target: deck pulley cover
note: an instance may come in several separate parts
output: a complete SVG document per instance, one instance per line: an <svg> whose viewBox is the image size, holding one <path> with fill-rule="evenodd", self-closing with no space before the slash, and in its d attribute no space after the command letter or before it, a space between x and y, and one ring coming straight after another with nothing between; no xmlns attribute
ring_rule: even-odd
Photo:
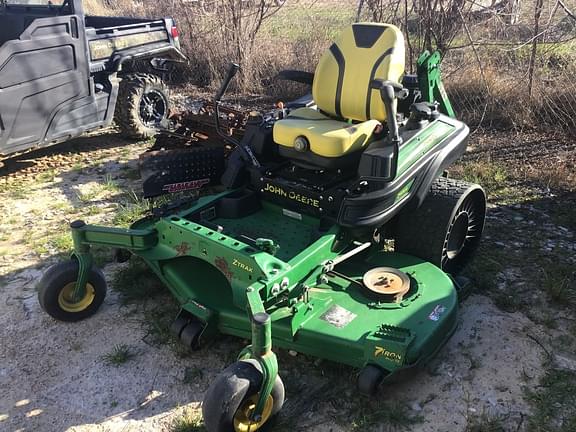
<svg viewBox="0 0 576 432"><path fill-rule="evenodd" d="M363 277L363 282L366 294L375 299L384 301L393 298L396 303L400 303L410 289L410 277L405 273L392 267L376 267L365 273Z"/></svg>

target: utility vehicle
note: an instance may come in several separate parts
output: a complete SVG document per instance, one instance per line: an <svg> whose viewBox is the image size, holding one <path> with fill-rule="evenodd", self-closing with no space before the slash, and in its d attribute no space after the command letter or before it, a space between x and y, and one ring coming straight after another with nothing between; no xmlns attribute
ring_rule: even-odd
<svg viewBox="0 0 576 432"><path fill-rule="evenodd" d="M178 30L173 19L148 20L133 18L86 16L83 11L81 0L1 0L0 5L0 157L11 154L64 141L90 130L106 127L115 119L124 133L134 137L146 137L155 133L155 128L168 116L170 105L167 88L160 75L167 60L181 61L184 57L180 50ZM153 73L138 72L151 61L146 70Z"/></svg>
<svg viewBox="0 0 576 432"><path fill-rule="evenodd" d="M382 381L430 359L452 335L457 324L458 286L453 276L467 263L479 242L483 229L486 205L482 187L443 177L444 170L465 151L469 128L455 118L441 82L439 54L426 52L419 57L417 77L404 74L404 37L394 25L358 22L345 30L320 60L315 73L292 72L285 75L312 83L312 98L288 105L272 116L253 116L227 163L220 192L164 208L124 229L90 226L79 220L70 224L75 248L71 260L49 268L39 284L39 301L46 312L58 320L73 321L91 316L101 305L107 290L103 274L93 266L89 245L122 247L144 259L182 305L172 328L185 344L197 349L220 332L253 340L239 355L238 361L223 371L206 392L202 409L207 431L255 431L268 424L284 403L284 390L273 345L359 368L358 386L363 393L373 393ZM217 105L238 68L234 64L215 100Z"/></svg>

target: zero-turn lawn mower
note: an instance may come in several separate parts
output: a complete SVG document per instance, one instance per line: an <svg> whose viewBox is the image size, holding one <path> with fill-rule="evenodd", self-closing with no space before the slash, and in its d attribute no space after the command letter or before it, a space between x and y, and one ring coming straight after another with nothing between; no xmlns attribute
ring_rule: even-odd
<svg viewBox="0 0 576 432"><path fill-rule="evenodd" d="M425 363L444 345L456 328L459 289L453 276L465 265L480 242L485 216L485 196L481 187L444 177L445 169L465 151L469 128L455 118L440 79L440 54L426 52L419 57L417 76L404 75L404 43L402 33L392 25L369 23L350 26L322 57L315 73L288 72L285 76L312 84L312 98L287 105L274 116L252 116L227 161L220 192L161 210L133 224L130 229L105 228L78 221L71 223L74 251L71 261L51 267L40 280L39 301L46 312L58 320L76 321L94 314L105 298L106 284L101 272L92 265L90 245L124 248L144 259L175 296L182 308L172 327L183 342L195 349L220 332L252 340L234 363L215 379L205 395L202 410L208 431L254 431L266 425L284 404L284 390L272 345L359 368L358 387L363 393L372 393L381 382L403 370ZM234 65L216 98L217 107L238 67Z"/></svg>

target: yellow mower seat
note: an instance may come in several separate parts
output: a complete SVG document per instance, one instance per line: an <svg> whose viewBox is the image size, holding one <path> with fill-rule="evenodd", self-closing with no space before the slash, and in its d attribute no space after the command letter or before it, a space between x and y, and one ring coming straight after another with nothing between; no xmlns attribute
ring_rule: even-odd
<svg viewBox="0 0 576 432"><path fill-rule="evenodd" d="M386 121L386 109L379 92L372 84L375 79L388 80L399 83L404 70L404 39L399 29L393 25L376 23L359 23L347 28L322 57L315 71L312 93L318 109L302 108L292 111L287 118L276 122L274 128L274 141L280 145L280 153L285 148L292 156L305 159L308 150L318 156L330 158L338 158L359 150L369 143L376 126ZM302 136L309 141L309 148L304 151L295 152L295 139Z"/></svg>
<svg viewBox="0 0 576 432"><path fill-rule="evenodd" d="M293 143L298 137L303 136L308 140L311 151L317 155L330 158L337 157L362 149L366 145L374 130L381 123L376 120L371 120L357 124L349 124L345 122L332 119L316 110L309 108L300 108L291 112L289 117L276 123L273 131L275 143L286 145L281 143Z"/></svg>

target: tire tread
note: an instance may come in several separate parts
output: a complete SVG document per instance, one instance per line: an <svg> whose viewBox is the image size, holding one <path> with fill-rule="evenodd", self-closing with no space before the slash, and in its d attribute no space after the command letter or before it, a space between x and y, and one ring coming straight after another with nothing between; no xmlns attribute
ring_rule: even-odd
<svg viewBox="0 0 576 432"><path fill-rule="evenodd" d="M478 186L461 180L443 177L439 177L432 184L429 192L421 206L417 209L403 212L399 215L395 231L395 250L404 254L413 255L430 262L440 267L442 266L442 253L451 215L463 196L472 188Z"/></svg>
<svg viewBox="0 0 576 432"><path fill-rule="evenodd" d="M130 138L137 139L148 138L156 134L154 130L145 126L140 120L138 112L139 108L139 93L148 86L154 87L165 94L168 101L167 112L170 108L169 91L167 86L159 76L147 73L132 73L123 75L119 88L115 112L115 121L119 127L122 134Z"/></svg>

